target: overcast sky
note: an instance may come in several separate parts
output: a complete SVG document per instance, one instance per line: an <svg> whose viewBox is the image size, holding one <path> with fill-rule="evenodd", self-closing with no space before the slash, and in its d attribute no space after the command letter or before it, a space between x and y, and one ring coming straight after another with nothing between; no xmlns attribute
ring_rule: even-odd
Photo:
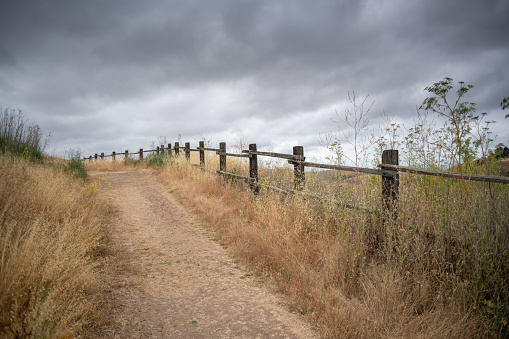
<svg viewBox="0 0 509 339"><path fill-rule="evenodd" d="M214 148L221 140L232 144L240 132L248 142L279 152L291 152L293 145L304 145L305 155L320 160L327 154L319 142L320 135L338 131L338 125L329 120L350 107L347 93L354 90L359 100L369 94L369 103L375 101L370 112L371 127L376 128L382 111L408 127L416 116L416 109L426 96L424 88L446 77L475 86L465 99L477 103L478 112L487 112L489 119L498 121L491 130L498 135L496 142L509 143L509 121L500 107L501 100L509 94L509 0L413 0L329 1L225 0L182 1L94 0L81 1L53 0L5 0L0 2L0 107L21 109L26 117L54 135L47 151L62 155L66 149L79 149L84 156L102 152L146 149L162 135L172 144L181 134L182 142L189 141L195 148L200 138L211 140Z"/></svg>

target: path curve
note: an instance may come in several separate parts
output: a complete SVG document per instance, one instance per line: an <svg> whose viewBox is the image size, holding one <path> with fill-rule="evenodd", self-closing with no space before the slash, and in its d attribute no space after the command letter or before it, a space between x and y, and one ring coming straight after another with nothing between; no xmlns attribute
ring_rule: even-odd
<svg viewBox="0 0 509 339"><path fill-rule="evenodd" d="M129 269L120 269L110 278L113 286L110 293L114 306L110 323L102 332L106 338L314 338L318 337L299 316L288 312L276 296L270 294L260 280L247 275L245 269L239 267L220 245L211 239L213 235L200 225L194 217L146 170L130 172L90 173L107 179L102 187L103 193L112 197L113 220L110 231L114 246L120 246L128 252Z"/></svg>

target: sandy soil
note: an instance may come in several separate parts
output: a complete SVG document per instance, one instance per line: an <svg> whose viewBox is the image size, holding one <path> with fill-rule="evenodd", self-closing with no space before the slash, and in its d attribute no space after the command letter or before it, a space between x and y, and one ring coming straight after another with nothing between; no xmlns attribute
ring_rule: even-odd
<svg viewBox="0 0 509 339"><path fill-rule="evenodd" d="M107 302L112 305L108 325L100 330L100 336L107 338L318 338L298 314L289 313L281 297L271 294L261 279L249 275L247 270L234 262L225 249L213 239L214 235L201 226L197 220L147 171L134 172L90 173L108 179L101 192L112 197L113 218L111 228L112 245L126 253L108 278L111 287L107 292Z"/></svg>

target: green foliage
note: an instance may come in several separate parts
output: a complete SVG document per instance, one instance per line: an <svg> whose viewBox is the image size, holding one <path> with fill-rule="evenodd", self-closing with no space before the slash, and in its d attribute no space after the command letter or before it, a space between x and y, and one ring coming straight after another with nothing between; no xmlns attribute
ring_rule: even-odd
<svg viewBox="0 0 509 339"><path fill-rule="evenodd" d="M238 181L237 177L233 176L227 176L227 181L231 183L232 184L236 183ZM235 175L239 175L238 174L237 168L233 168L232 172L231 173Z"/></svg>
<svg viewBox="0 0 509 339"><path fill-rule="evenodd" d="M34 124L28 125L21 111L9 110L8 108L4 109L2 114L2 110L0 107L0 151L3 153L8 152L14 155L22 157L32 161L42 162L43 158L43 152L45 147L49 141L50 135L44 140L42 131L38 125Z"/></svg>
<svg viewBox="0 0 509 339"><path fill-rule="evenodd" d="M88 175L83 162L81 159L81 153L78 151L70 151L69 153L69 157L68 161L64 164L63 163L62 169L66 172L71 176L75 178L80 178L85 179Z"/></svg>
<svg viewBox="0 0 509 339"><path fill-rule="evenodd" d="M149 154L145 159L146 164L152 167L157 168L165 167L166 166L173 163L173 159L169 156L164 154Z"/></svg>
<svg viewBox="0 0 509 339"><path fill-rule="evenodd" d="M500 105L502 108L504 110L508 108L509 108L509 96L507 97L505 97L500 104ZM504 117L507 118L509 117L509 114L508 114Z"/></svg>
<svg viewBox="0 0 509 339"><path fill-rule="evenodd" d="M126 157L128 158L124 158L123 161L124 165L131 165L136 166L140 164L142 162L138 159L135 159L131 157Z"/></svg>
<svg viewBox="0 0 509 339"><path fill-rule="evenodd" d="M494 150L490 150L490 156L492 156L496 158L508 158L509 156L509 148L502 143L499 143Z"/></svg>
<svg viewBox="0 0 509 339"><path fill-rule="evenodd" d="M342 146L340 140L336 136L331 133L327 133L322 139L321 135L319 140L320 144L328 149L332 154L332 155L325 157L329 162L335 165L343 165L344 161L343 160L344 155Z"/></svg>
<svg viewBox="0 0 509 339"><path fill-rule="evenodd" d="M469 161L473 160L477 152L476 144L474 143L470 134L475 122L479 120L479 116L475 115L476 109L476 104L471 102L461 101L462 99L473 86L467 85L462 81L458 82L459 87L456 92L456 98L451 102L449 96L453 87L453 79L447 77L431 86L425 88L426 91L434 95L425 99L419 108L436 114L447 119L448 123L444 130L451 135L452 144L447 150L452 154L455 161L454 165L459 165ZM462 171L460 166L460 172Z"/></svg>

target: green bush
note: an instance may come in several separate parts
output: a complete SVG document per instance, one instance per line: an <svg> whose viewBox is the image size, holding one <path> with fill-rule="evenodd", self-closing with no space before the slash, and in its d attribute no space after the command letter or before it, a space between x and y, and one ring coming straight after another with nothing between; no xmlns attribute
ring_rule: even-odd
<svg viewBox="0 0 509 339"><path fill-rule="evenodd" d="M159 167L163 167L169 164L172 164L172 159L170 156L158 154L151 154L146 157L145 161L149 166L157 168Z"/></svg>
<svg viewBox="0 0 509 339"><path fill-rule="evenodd" d="M62 168L64 172L68 173L71 176L75 178L80 178L85 179L88 175L84 165L84 163L81 159L81 153L78 151L68 151L69 156L67 162L63 164Z"/></svg>
<svg viewBox="0 0 509 339"><path fill-rule="evenodd" d="M131 165L136 166L140 164L142 162L138 159L136 159L129 157L128 158L124 158L123 162L125 166L126 165Z"/></svg>

